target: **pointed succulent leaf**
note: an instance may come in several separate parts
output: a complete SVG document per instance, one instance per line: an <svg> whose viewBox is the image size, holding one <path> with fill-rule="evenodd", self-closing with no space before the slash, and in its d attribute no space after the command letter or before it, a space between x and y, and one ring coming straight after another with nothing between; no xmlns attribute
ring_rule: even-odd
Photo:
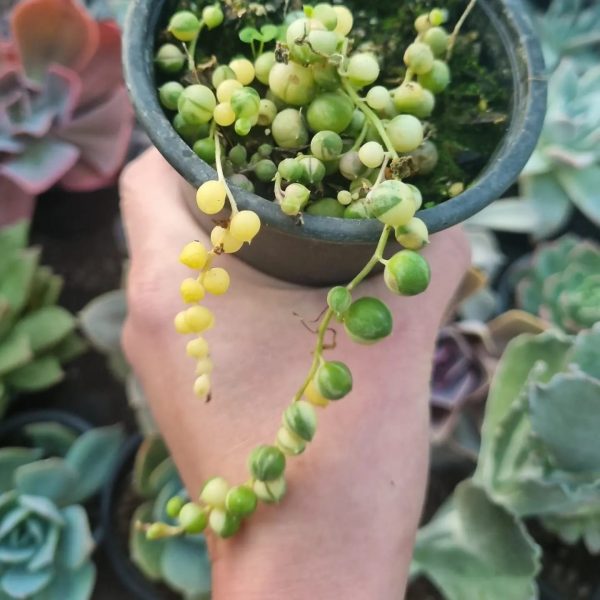
<svg viewBox="0 0 600 600"><path fill-rule="evenodd" d="M165 444L161 437L157 435L146 437L137 452L134 465L133 478L133 484L137 492L146 497L152 497L153 490L150 484L150 478L153 472L164 460L168 458L169 454Z"/></svg>
<svg viewBox="0 0 600 600"><path fill-rule="evenodd" d="M83 354L88 350L89 346L81 336L75 332L71 332L52 349L52 354L60 363L62 365L73 360Z"/></svg>
<svg viewBox="0 0 600 600"><path fill-rule="evenodd" d="M58 545L61 533L61 527L55 524L51 524L48 528L41 544L37 547L34 555L33 555L28 563L28 569L31 571L36 571L43 569L52 565Z"/></svg>
<svg viewBox="0 0 600 600"><path fill-rule="evenodd" d="M18 256L13 256L0 267L0 298L7 301L13 315L21 311L26 304L39 260L39 249L30 248L21 252Z"/></svg>
<svg viewBox="0 0 600 600"><path fill-rule="evenodd" d="M583 473L597 472L600 476L600 416L600 381L581 374L558 374L547 385L535 385L530 395L532 429L541 439L557 466L568 471Z"/></svg>
<svg viewBox="0 0 600 600"><path fill-rule="evenodd" d="M33 352L28 337L23 333L16 331L12 331L9 336L0 342L0 377L27 364L33 357Z"/></svg>
<svg viewBox="0 0 600 600"><path fill-rule="evenodd" d="M72 504L81 502L98 492L109 476L120 452L124 436L122 426L116 425L115 426L96 428L82 434L71 447L65 457L65 463L77 474L77 478L69 494L69 500Z"/></svg>
<svg viewBox="0 0 600 600"><path fill-rule="evenodd" d="M542 175L533 175L525 176L520 179L521 187L525 200L534 213L536 225L530 232L536 240L547 238L561 229L574 212L573 204L560 182L552 172ZM514 211L512 216L514 220Z"/></svg>
<svg viewBox="0 0 600 600"><path fill-rule="evenodd" d="M74 505L64 508L61 512L65 521L65 525L62 531L57 552L57 559L61 565L70 570L76 570L83 566L90 556L94 548L94 541L90 529L88 518L84 509L78 505Z"/></svg>
<svg viewBox="0 0 600 600"><path fill-rule="evenodd" d="M124 290L115 290L102 295L94 299L79 313L79 323L85 335L95 348L102 353L111 354L121 350L121 334L127 311L126 299Z"/></svg>
<svg viewBox="0 0 600 600"><path fill-rule="evenodd" d="M600 226L600 164L577 171L573 169L567 170L565 169L558 173L558 178L570 197L576 205L586 216L589 219L598 226Z"/></svg>
<svg viewBox="0 0 600 600"><path fill-rule="evenodd" d="M87 560L81 567L76 570L69 570L61 569L56 571L55 576L46 590L48 600L60 599L61 600L91 600L94 585L96 578L96 570L94 564Z"/></svg>
<svg viewBox="0 0 600 600"><path fill-rule="evenodd" d="M0 522L0 540L9 534L10 534L13 529L28 519L31 513L29 509L23 506L17 506L10 509L2 516L2 520Z"/></svg>
<svg viewBox="0 0 600 600"><path fill-rule="evenodd" d="M7 569L0 577L0 587L10 598L19 599L25 599L33 597L37 594L41 593L48 585L52 579L54 573L51 568L34 572L29 571L25 565L16 565Z"/></svg>
<svg viewBox="0 0 600 600"><path fill-rule="evenodd" d="M489 393L484 421L482 428L482 444L475 479L476 483L491 485L493 480L498 458L495 446L495 438L498 427L520 395L537 365L535 376L536 381L547 382L557 373L564 369L571 343L569 338L557 332L547 332L537 336L524 335L517 338L509 344L499 365Z"/></svg>
<svg viewBox="0 0 600 600"><path fill-rule="evenodd" d="M15 472L15 487L22 494L47 497L59 506L68 501L73 490L78 480L78 473L73 469L61 458L54 457L30 463L19 467Z"/></svg>
<svg viewBox="0 0 600 600"><path fill-rule="evenodd" d="M53 502L49 498L42 496L33 496L24 494L20 494L18 498L19 504L31 512L57 525L62 527L65 523L64 519L60 512Z"/></svg>
<svg viewBox="0 0 600 600"><path fill-rule="evenodd" d="M71 446L77 438L76 433L71 429L59 423L50 421L51 422L40 422L27 425L24 429L25 434L32 443L34 448L44 452L46 456L64 457Z"/></svg>
<svg viewBox="0 0 600 600"><path fill-rule="evenodd" d="M145 532L138 530L136 526L137 522L146 523L152 521L152 502L146 502L137 508L132 518L130 526L129 549L129 553L132 560L148 579L152 581L159 581L161 578L161 555L168 540L155 540L151 541L147 540Z"/></svg>
<svg viewBox="0 0 600 600"><path fill-rule="evenodd" d="M18 391L27 392L35 392L52 386L60 382L64 378L64 373L58 360L51 356L41 356L25 366L9 374L6 378L7 383L13 388Z"/></svg>
<svg viewBox="0 0 600 600"><path fill-rule="evenodd" d="M27 563L31 557L32 557L36 550L34 546L20 547L16 547L9 545L0 545L0 564L9 565Z"/></svg>
<svg viewBox="0 0 600 600"><path fill-rule="evenodd" d="M11 226L0 229L0 257L4 258L26 247L29 230L29 222L25 220L22 220Z"/></svg>
<svg viewBox="0 0 600 600"><path fill-rule="evenodd" d="M529 600L536 595L535 577L540 568L539 549L530 537L522 523L504 509L491 501L482 489L467 480L457 488L451 501L441 509L431 522L419 531L415 548L412 571L426 576L440 589L447 600L506 600Z"/></svg>
<svg viewBox="0 0 600 600"><path fill-rule="evenodd" d="M14 489L15 485L14 477L16 469L22 466L37 460L43 455L43 451L39 448L4 447L0 449L0 494L10 490Z"/></svg>
<svg viewBox="0 0 600 600"><path fill-rule="evenodd" d="M15 326L15 333L27 336L30 342L32 350L37 354L45 351L56 345L75 329L75 320L73 316L63 308L58 306L47 306L31 313L22 318Z"/></svg>
<svg viewBox="0 0 600 600"><path fill-rule="evenodd" d="M63 278L53 273L51 268L44 266L40 266L36 271L32 287L31 295L28 307L29 310L35 310L47 306L55 305L58 300L63 286Z"/></svg>
<svg viewBox="0 0 600 600"><path fill-rule="evenodd" d="M211 589L211 568L205 541L201 535L192 537L180 537L168 539L161 557L161 569L164 581L175 590L189 595L198 594L207 594Z"/></svg>
<svg viewBox="0 0 600 600"><path fill-rule="evenodd" d="M159 493L165 486L174 481L174 482L178 483L180 482L178 473L173 460L169 457L157 466L152 473L149 480L150 489L153 496Z"/></svg>

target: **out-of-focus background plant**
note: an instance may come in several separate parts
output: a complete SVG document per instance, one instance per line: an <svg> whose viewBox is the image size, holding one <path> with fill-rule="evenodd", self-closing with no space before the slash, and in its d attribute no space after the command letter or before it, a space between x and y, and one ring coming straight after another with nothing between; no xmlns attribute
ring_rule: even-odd
<svg viewBox="0 0 600 600"><path fill-rule="evenodd" d="M133 115L122 78L120 57L121 43L119 27L112 21L96 21L78 0L23 0L14 7L10 17L10 31L0 41L0 223L31 215L34 198L58 183L67 190L87 191L97 189L113 182L125 158L133 125Z"/></svg>
<svg viewBox="0 0 600 600"><path fill-rule="evenodd" d="M90 559L96 543L92 533L93 526L84 505L100 491L113 467L123 438L123 432L119 426L92 429L78 436L72 429L58 423L42 421L25 426L20 434L28 442L27 446L9 446L0 448L0 537L2 541L0 556L0 588L3 598L10 600L87 600L91 598L97 571Z"/></svg>
<svg viewBox="0 0 600 600"><path fill-rule="evenodd" d="M497 202L475 217L471 222L501 231L529 233L539 240L563 231L577 210L595 225L600 227L600 4L583 0L553 0L545 13L532 8L538 33L542 41L549 72L548 110L543 131L537 148L519 179L519 197Z"/></svg>
<svg viewBox="0 0 600 600"><path fill-rule="evenodd" d="M62 365L78 356L87 347L76 331L76 320L68 311L57 305L63 283L62 278L52 272L51 268L40 265L40 248L27 247L29 223L21 222L15 225L0 230L0 418L8 406L9 401L20 393L36 392L58 383L64 376Z"/></svg>

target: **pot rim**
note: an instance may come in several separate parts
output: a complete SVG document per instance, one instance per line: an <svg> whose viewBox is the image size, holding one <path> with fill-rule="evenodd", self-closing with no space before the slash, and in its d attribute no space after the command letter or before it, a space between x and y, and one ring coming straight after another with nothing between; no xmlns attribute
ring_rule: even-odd
<svg viewBox="0 0 600 600"><path fill-rule="evenodd" d="M431 234L465 221L498 198L510 187L526 164L536 145L544 123L547 93L547 80L543 55L530 19L520 0L497 0L499 8L495 10L489 4L490 0L479 0L478 8L486 14L500 38L510 64L513 87L512 110L505 135L483 171L463 193L435 207L419 211L418 216L425 221ZM123 64L126 84L138 118L154 144L171 165L189 182L197 187L208 180L216 178L216 171L198 157L173 128L159 104L152 71L153 59L153 46L148 45L148 40L154 40L154 29L165 0L133 0L129 9L124 29ZM264 225L275 228L293 236L346 244L350 243L369 244L375 243L381 234L382 224L374 219L361 221L304 215L303 226L281 212L278 204L232 185L239 208L252 210L258 213Z"/></svg>

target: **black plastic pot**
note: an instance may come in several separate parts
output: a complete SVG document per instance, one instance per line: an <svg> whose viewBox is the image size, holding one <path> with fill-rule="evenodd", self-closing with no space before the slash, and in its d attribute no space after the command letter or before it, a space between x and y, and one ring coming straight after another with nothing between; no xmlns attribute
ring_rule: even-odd
<svg viewBox="0 0 600 600"><path fill-rule="evenodd" d="M126 512L128 507L123 505L131 484L131 476L136 454L143 440L142 435L133 435L124 445L111 477L104 488L101 501L101 516L102 524L105 534L103 548L117 577L133 598L140 600L172 600L178 597L165 588L157 586L147 579L129 558L128 543L128 532L124 534L119 522L122 510Z"/></svg>
<svg viewBox="0 0 600 600"><path fill-rule="evenodd" d="M536 145L544 120L546 104L546 85L543 59L540 48L521 0L479 0L473 18L487 25L485 41L493 46L498 68L506 71L512 91L510 118L504 138L479 177L464 193L438 206L419 213L431 232L435 233L464 221L497 199L516 179ZM370 257L381 232L381 225L375 220L358 221L306 216L302 226L283 214L277 205L259 196L237 189L235 193L239 208L255 210L260 216L265 228L255 241L240 252L241 258L262 271L279 278L310 285L323 285L347 281L353 277ZM124 58L125 77L139 120L156 146L175 169L194 187L216 177L214 170L198 158L171 126L157 100L153 62L153 40L167 0L133 0L125 27ZM195 214L205 230L212 225L210 219Z"/></svg>
<svg viewBox="0 0 600 600"><path fill-rule="evenodd" d="M19 413L0 422L0 447L21 444L22 431L26 426L37 423L50 422L57 423L80 435L92 429L93 425L87 421L73 414L56 410L41 410ZM95 497L85 505L91 520L95 524L92 534L96 545L101 545L104 535L104 529L102 519L97 513L97 498Z"/></svg>

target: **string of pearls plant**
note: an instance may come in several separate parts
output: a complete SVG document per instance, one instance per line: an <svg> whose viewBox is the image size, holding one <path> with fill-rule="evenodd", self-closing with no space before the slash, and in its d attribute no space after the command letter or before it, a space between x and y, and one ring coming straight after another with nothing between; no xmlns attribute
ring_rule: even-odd
<svg viewBox="0 0 600 600"><path fill-rule="evenodd" d="M429 241L425 223L415 216L423 201L418 188L401 181L406 164L425 143L424 122L434 111L436 95L450 84L450 70L444 58L453 46L458 29L451 35L443 28L448 12L438 8L416 18L416 37L405 52L406 73L403 83L391 90L375 83L380 77L380 63L371 51L352 51L353 14L347 7L322 3L286 17L284 24L242 29L239 39L250 45L254 60L239 56L226 65L196 63L196 47L202 30L218 28L226 18L219 4L206 6L199 17L186 9L173 14L167 30L175 40L158 48L156 65L165 75L185 74L160 86L159 97L166 110L174 112L173 125L205 161L215 166L218 179L204 183L197 191L197 207L207 215L218 215L229 203L230 217L213 227L210 248L195 240L183 247L179 260L192 272L181 284L181 298L188 307L175 317L175 330L188 338L187 355L196 362L195 394L201 399L210 395L213 366L205 334L215 325L215 316L202 304L205 294L220 295L227 293L231 281L227 270L216 265L221 254L234 254L260 234L260 217L250 210L239 210L226 178L247 189L254 190L254 183L273 184L273 197L287 216L300 219L303 212L324 217L380 219L384 227L373 257L348 285L335 287L329 292L308 374L282 416L281 424L271 443L254 448L248 459L248 481L234 486L220 476L207 480L196 502L177 496L167 503L168 522L140 524L150 539L203 532L208 527L220 538L232 537L260 502L277 504L286 493L285 469L288 460L304 452L317 431L317 411L347 396L353 388L352 374L344 362L325 360L325 337L334 318L355 343L374 344L391 334L394 319L385 303L374 297L353 298L353 292L380 262L385 265L384 279L391 293L410 296L422 293L430 283L430 268L419 252ZM386 260L383 255L391 235L405 248ZM256 151L248 161L248 149L254 143ZM277 43L274 50L264 51L269 43ZM249 135L258 131L255 143Z"/></svg>

